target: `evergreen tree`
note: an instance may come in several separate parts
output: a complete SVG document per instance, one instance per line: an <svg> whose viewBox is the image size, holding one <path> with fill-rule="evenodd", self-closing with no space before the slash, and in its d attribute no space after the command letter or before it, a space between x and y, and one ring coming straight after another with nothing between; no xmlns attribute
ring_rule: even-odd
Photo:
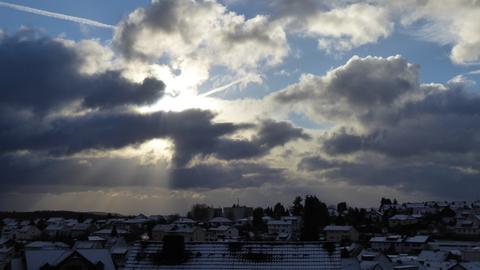
<svg viewBox="0 0 480 270"><path fill-rule="evenodd" d="M274 207L273 213L273 217L276 219L280 219L280 217L285 215L286 213L285 207L280 203L277 203Z"/></svg>
<svg viewBox="0 0 480 270"><path fill-rule="evenodd" d="M340 214L338 215L342 215L344 211L345 212L347 209L347 203L345 202L341 202L337 204L337 212Z"/></svg>
<svg viewBox="0 0 480 270"><path fill-rule="evenodd" d="M256 208L255 208L253 212L253 217L252 224L253 228L257 231L261 231L262 232L266 231L266 225L263 220L264 214L264 212L262 208L260 207Z"/></svg>
<svg viewBox="0 0 480 270"><path fill-rule="evenodd" d="M303 201L302 197L300 196L296 196L293 202L293 206L291 208L291 213L295 216L302 216L304 211L304 207L302 203Z"/></svg>
<svg viewBox="0 0 480 270"><path fill-rule="evenodd" d="M306 241L317 241L319 238L319 233L321 229L329 223L329 216L327 206L322 202L315 196L306 196L305 201L304 213L303 218L303 225L301 233L301 240Z"/></svg>
<svg viewBox="0 0 480 270"><path fill-rule="evenodd" d="M208 220L209 218L209 206L208 206L205 204L196 204L194 205L193 205L188 215L190 218L196 221L204 222Z"/></svg>

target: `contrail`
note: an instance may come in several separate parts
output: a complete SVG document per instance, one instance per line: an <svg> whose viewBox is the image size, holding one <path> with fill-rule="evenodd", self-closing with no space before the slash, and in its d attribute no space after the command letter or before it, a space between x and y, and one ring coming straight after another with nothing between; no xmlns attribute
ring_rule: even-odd
<svg viewBox="0 0 480 270"><path fill-rule="evenodd" d="M207 92L201 94L198 96L205 97L206 97L211 95L225 90L250 78L250 76L246 76L244 77L239 79L231 82L227 84L213 89Z"/></svg>
<svg viewBox="0 0 480 270"><path fill-rule="evenodd" d="M92 26L102 28L114 29L117 28L113 25L106 24L92 20L84 18L67 15L48 11L29 7L0 1L0 7L4 7L14 9L20 11L49 17L64 20Z"/></svg>

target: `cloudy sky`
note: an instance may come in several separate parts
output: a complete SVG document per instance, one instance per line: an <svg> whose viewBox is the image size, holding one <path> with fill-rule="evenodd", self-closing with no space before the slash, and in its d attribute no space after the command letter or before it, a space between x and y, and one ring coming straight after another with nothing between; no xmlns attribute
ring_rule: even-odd
<svg viewBox="0 0 480 270"><path fill-rule="evenodd" d="M375 206L382 196L396 197L400 201L440 199L476 199L480 198L480 43L480 2L473 0L342 1L320 0L291 1L287 0L178 0L44 1L12 0L7 3L0 0L0 210L25 210L52 209L110 211L124 213L184 213L194 202L224 207L238 201L250 205L272 205L278 201L289 204L296 195L314 194L328 203L343 201L359 206Z"/></svg>

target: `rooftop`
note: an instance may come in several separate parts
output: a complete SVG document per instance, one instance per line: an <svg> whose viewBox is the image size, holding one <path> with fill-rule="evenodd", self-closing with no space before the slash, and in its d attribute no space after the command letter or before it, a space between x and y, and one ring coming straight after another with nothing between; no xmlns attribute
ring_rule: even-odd
<svg viewBox="0 0 480 270"><path fill-rule="evenodd" d="M322 247L322 243L316 242L247 242L243 243L205 242L186 242L185 247L187 258L184 262L171 265L161 265L155 258L161 253L163 244L162 242L137 242L129 252L126 264L125 269L225 269L312 269L338 270L341 269L340 253L337 249L331 255Z"/></svg>

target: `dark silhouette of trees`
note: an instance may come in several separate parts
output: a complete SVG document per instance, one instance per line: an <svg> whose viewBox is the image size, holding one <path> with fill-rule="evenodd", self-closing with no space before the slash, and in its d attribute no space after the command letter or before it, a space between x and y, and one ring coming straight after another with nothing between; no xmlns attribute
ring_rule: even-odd
<svg viewBox="0 0 480 270"><path fill-rule="evenodd" d="M337 212L340 214L338 215L342 215L346 210L347 212L347 203L345 202L341 202L337 204Z"/></svg>
<svg viewBox="0 0 480 270"><path fill-rule="evenodd" d="M264 215L266 216L273 217L274 213L273 215L273 209L270 207L268 207L264 209Z"/></svg>
<svg viewBox="0 0 480 270"><path fill-rule="evenodd" d="M263 220L264 214L264 210L260 207L253 209L253 215L252 226L256 232L265 232L266 230L266 225L264 221Z"/></svg>
<svg viewBox="0 0 480 270"><path fill-rule="evenodd" d="M115 224L112 228L111 232L111 236L112 238L114 237L118 237L118 232L116 227Z"/></svg>
<svg viewBox="0 0 480 270"><path fill-rule="evenodd" d="M209 206L208 206L205 204L194 204L188 214L189 217L194 220L202 222L208 221L209 217Z"/></svg>
<svg viewBox="0 0 480 270"><path fill-rule="evenodd" d="M329 215L328 210L326 205L322 202L315 196L306 196L305 201L303 220L303 224L301 234L301 240L306 241L317 241L319 238L320 229L329 224Z"/></svg>
<svg viewBox="0 0 480 270"><path fill-rule="evenodd" d="M297 216L302 216L304 213L304 209L303 200L301 196L298 196L294 198L293 205L292 204L291 211L292 215Z"/></svg>
<svg viewBox="0 0 480 270"><path fill-rule="evenodd" d="M385 205L391 205L392 203L391 199L382 197L381 200L380 207L383 207Z"/></svg>
<svg viewBox="0 0 480 270"><path fill-rule="evenodd" d="M285 208L281 203L277 203L274 207L273 212L273 218L278 219L279 219L287 214L287 212Z"/></svg>

